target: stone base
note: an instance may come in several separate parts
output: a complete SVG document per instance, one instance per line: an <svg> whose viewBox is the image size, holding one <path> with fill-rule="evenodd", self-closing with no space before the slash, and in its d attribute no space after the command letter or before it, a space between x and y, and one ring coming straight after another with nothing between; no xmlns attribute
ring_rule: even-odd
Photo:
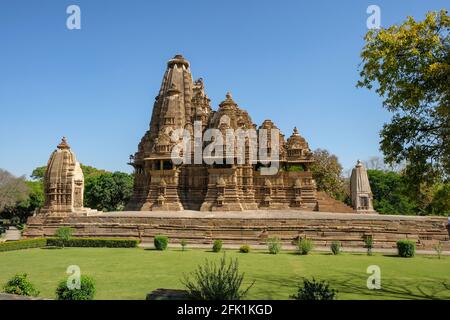
<svg viewBox="0 0 450 320"><path fill-rule="evenodd" d="M154 236L159 234L169 236L172 243L185 239L188 243L211 244L216 238L230 244L265 244L269 237L278 237L286 244L291 243L300 237L313 239L317 246L329 246L333 240L339 240L344 247L364 247L364 236L373 235L375 248L395 248L397 239L410 239L416 241L418 249L427 249L432 250L435 243L442 240L445 251L450 249L448 222L446 217L401 216L387 215L366 215L347 213L343 214L286 210L287 211L257 211L248 212L206 212L192 211L170 212L119 212L101 213L89 216L70 216L54 218L39 215L29 218L24 234L25 238L54 236L57 229L62 226L70 226L76 229L74 236L85 237L127 237L138 238L145 242L151 242Z"/></svg>

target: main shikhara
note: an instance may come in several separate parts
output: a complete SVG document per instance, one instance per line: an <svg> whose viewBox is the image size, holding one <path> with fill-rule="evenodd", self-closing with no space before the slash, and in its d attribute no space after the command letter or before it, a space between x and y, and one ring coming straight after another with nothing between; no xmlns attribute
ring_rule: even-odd
<svg viewBox="0 0 450 320"><path fill-rule="evenodd" d="M235 159L228 159L221 164L174 164L171 153L176 143L170 138L173 130L182 129L187 130L192 137L193 142L194 122L201 123L201 130L218 129L224 134L227 129L242 130L254 129L258 132L262 129L270 130L279 128L270 120L266 120L258 127L253 123L249 114L238 106L229 93L216 111L211 108L209 99L206 94L203 79L193 81L189 62L180 55L176 55L173 59L169 60L158 95L155 100L149 129L140 142L136 154L131 157L131 164L135 170L134 196L128 206L128 210L159 210L176 211L185 209L207 211L235 211L265 209L277 209L300 208L306 210L318 210L318 203L316 195L316 187L310 168L314 161L308 144L295 127L291 136L286 140L280 132L279 143L278 172L273 175L262 175L260 171L263 163L250 161L247 153L245 163L240 163Z"/></svg>

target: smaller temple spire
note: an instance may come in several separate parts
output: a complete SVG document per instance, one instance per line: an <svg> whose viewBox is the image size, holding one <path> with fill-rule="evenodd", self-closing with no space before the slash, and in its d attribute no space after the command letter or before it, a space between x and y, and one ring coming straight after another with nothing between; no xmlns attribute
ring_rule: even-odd
<svg viewBox="0 0 450 320"><path fill-rule="evenodd" d="M220 103L219 105L220 107L224 106L228 106L232 105L236 106L237 105L235 101L234 101L230 92L228 92L227 91L225 100Z"/></svg>
<svg viewBox="0 0 450 320"><path fill-rule="evenodd" d="M67 140L66 137L62 137L62 139L60 143L58 144L57 148L60 149L70 149L70 147L68 143L67 144Z"/></svg>
<svg viewBox="0 0 450 320"><path fill-rule="evenodd" d="M358 159L356 164L352 171L350 181L352 204L356 212L361 213L375 213L373 206L373 197L366 169L364 167L361 161Z"/></svg>

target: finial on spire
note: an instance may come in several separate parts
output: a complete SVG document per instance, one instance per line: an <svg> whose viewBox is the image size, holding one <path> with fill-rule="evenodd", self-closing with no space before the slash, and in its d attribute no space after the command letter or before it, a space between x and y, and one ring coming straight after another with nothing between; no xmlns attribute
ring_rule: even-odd
<svg viewBox="0 0 450 320"><path fill-rule="evenodd" d="M362 161L358 159L357 162L356 167L361 167L362 165Z"/></svg>
<svg viewBox="0 0 450 320"><path fill-rule="evenodd" d="M295 126L293 130L293 134L296 135L300 134L298 132L298 130L296 126Z"/></svg>
<svg viewBox="0 0 450 320"><path fill-rule="evenodd" d="M230 92L227 92L226 95L227 100L228 99L232 99L232 96Z"/></svg>
<svg viewBox="0 0 450 320"><path fill-rule="evenodd" d="M63 136L61 141L59 145L56 147L59 149L70 149L70 147L67 142L67 140L65 136Z"/></svg>

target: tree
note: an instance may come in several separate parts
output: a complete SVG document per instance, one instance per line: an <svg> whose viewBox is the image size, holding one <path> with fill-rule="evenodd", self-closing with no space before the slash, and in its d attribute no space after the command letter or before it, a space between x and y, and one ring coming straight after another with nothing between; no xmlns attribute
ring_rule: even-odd
<svg viewBox="0 0 450 320"><path fill-rule="evenodd" d="M419 187L422 182L433 184L439 176L449 177L450 168L450 18L445 10L438 12L429 12L423 21L416 21L411 16L399 26L394 25L386 29L370 30L365 37L365 45L361 53L362 68L357 86L371 89L377 84L376 92L383 98L383 106L393 114L391 123L385 124L381 132L381 147L387 163L398 163L407 160L407 167L404 174L411 178L410 188Z"/></svg>
<svg viewBox="0 0 450 320"><path fill-rule="evenodd" d="M322 149L318 149L313 152L313 156L315 161L311 168L312 173L317 185L317 189L320 191L324 191L332 197L340 200L344 200L347 194L345 186L345 182L342 176L342 166L335 155L331 154L326 150Z"/></svg>
<svg viewBox="0 0 450 320"><path fill-rule="evenodd" d="M407 194L407 190L404 179L400 173L390 171L372 170L367 170L368 175L373 196L373 200L374 208L377 212L385 214L417 214L418 212L417 204L415 200L410 198Z"/></svg>
<svg viewBox="0 0 450 320"><path fill-rule="evenodd" d="M99 174L109 172L104 170L93 167L80 164L82 170L85 178L90 176L99 175ZM34 169L30 177L34 180L36 180L43 181L47 167L48 166L41 166Z"/></svg>
<svg viewBox="0 0 450 320"><path fill-rule="evenodd" d="M14 206L19 202L26 199L28 195L29 190L24 177L17 178L6 170L0 169L0 212L10 207Z"/></svg>
<svg viewBox="0 0 450 320"><path fill-rule="evenodd" d="M126 204L129 200L133 192L133 176L129 174L120 172L110 173L106 172L91 176L90 176L85 179L85 193L84 197L85 201L85 206L99 210L106 211L114 211L123 210Z"/></svg>

